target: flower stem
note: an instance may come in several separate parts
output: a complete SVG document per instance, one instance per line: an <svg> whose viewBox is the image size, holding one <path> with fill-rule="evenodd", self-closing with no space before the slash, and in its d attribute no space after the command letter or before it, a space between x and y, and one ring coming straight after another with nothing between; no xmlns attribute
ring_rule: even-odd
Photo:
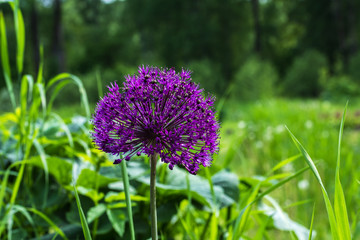
<svg viewBox="0 0 360 240"><path fill-rule="evenodd" d="M156 240L158 239L157 232L157 222L156 203L156 167L157 159L157 155L156 153L150 156L151 173L150 171L150 201L151 221L151 232L152 240Z"/></svg>
<svg viewBox="0 0 360 240"><path fill-rule="evenodd" d="M129 188L129 181L126 164L126 161L123 160L121 163L122 174L125 192L126 203L129 220L129 224L131 237L131 240L135 240L135 236L133 220L132 212L130 195Z"/></svg>

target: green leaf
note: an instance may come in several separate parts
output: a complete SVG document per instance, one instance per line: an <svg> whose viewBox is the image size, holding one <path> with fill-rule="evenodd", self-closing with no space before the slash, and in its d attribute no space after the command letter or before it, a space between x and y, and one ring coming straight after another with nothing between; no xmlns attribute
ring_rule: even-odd
<svg viewBox="0 0 360 240"><path fill-rule="evenodd" d="M27 208L27 210L32 212L36 214L45 220L59 235L65 239L68 240L68 239L62 230L49 218L44 214L41 212L33 208Z"/></svg>
<svg viewBox="0 0 360 240"><path fill-rule="evenodd" d="M106 213L114 229L120 237L123 237L125 230L125 220L126 220L124 212L120 210L116 209L107 209Z"/></svg>
<svg viewBox="0 0 360 240"><path fill-rule="evenodd" d="M58 115L54 113L52 113L49 115L56 119L59 124L61 127L61 128L65 133L68 139L69 144L72 149L74 146L73 139L70 131L68 127L65 123L63 119Z"/></svg>
<svg viewBox="0 0 360 240"><path fill-rule="evenodd" d="M37 140L38 139L34 139L33 143L38 153L42 163L45 175L44 196L43 205L43 209L46 205L48 192L49 190L49 172L47 163L46 158L45 152L42 146Z"/></svg>
<svg viewBox="0 0 360 240"><path fill-rule="evenodd" d="M250 214L252 203L255 202L257 194L258 194L260 188L260 184L258 184L251 193L248 199L247 200L247 204L245 208L241 211L235 222L234 228L233 231L233 240L235 239L239 239L241 237L246 225L248 218Z"/></svg>
<svg viewBox="0 0 360 240"><path fill-rule="evenodd" d="M23 18L21 11L19 8L19 4L18 1L14 1L16 2L9 2L9 3L12 8L14 16L15 30L17 42L17 57L16 55L17 63L17 67L19 76L21 75L23 68L24 51L25 47L25 30Z"/></svg>
<svg viewBox="0 0 360 240"><path fill-rule="evenodd" d="M106 202L110 203L116 201L125 201L126 199L125 192L115 192L111 191L106 194L105 201ZM138 195L131 195L130 197L131 201L148 201L150 200L146 197L145 197Z"/></svg>
<svg viewBox="0 0 360 240"><path fill-rule="evenodd" d="M88 223L90 223L104 214L107 208L105 204L98 204L98 205L93 207L88 210L87 215L87 219Z"/></svg>
<svg viewBox="0 0 360 240"><path fill-rule="evenodd" d="M334 206L334 210L337 224L338 232L342 234L340 234L340 239L346 240L350 240L351 238L350 226L348 218L345 198L343 190L340 179L340 159L341 145L341 141L343 133L345 119L348 103L349 102L347 102L345 107L340 126L339 133L338 145L337 160L335 178L335 183Z"/></svg>
<svg viewBox="0 0 360 240"><path fill-rule="evenodd" d="M273 167L271 172L273 172L292 162L297 159L302 155L300 154L293 156L284 160L283 160L274 167Z"/></svg>
<svg viewBox="0 0 360 240"><path fill-rule="evenodd" d="M72 180L72 164L69 162L67 160L52 156L47 156L46 158L46 162L48 166L52 166L48 169L50 171L49 172L59 183L60 184L64 186L66 185L70 185L70 184ZM43 168L44 166L40 156L36 156L31 158L28 162L28 164L31 164L38 167Z"/></svg>
<svg viewBox="0 0 360 240"><path fill-rule="evenodd" d="M84 213L82 209L80 200L75 186L73 186L75 194L76 201L79 213L80 218L83 231L85 239L88 240L92 240L89 228L87 223L86 220Z"/></svg>
<svg viewBox="0 0 360 240"><path fill-rule="evenodd" d="M99 188L106 186L110 183L118 181L118 179L116 178L109 178L98 173L92 170L88 169L83 169L80 174L77 180L77 186L81 186L85 188L95 188L96 184L95 180L97 179Z"/></svg>
<svg viewBox="0 0 360 240"><path fill-rule="evenodd" d="M88 189L81 186L80 185L77 189L80 194L89 197L95 203L99 201L104 197L104 193L100 192L100 193L93 189Z"/></svg>
<svg viewBox="0 0 360 240"><path fill-rule="evenodd" d="M0 11L0 33L1 41L0 45L1 59L4 77L10 97L11 102L14 110L15 110L16 106L15 96L11 79L11 73L9 61L8 49L6 35L6 28L4 18L2 11Z"/></svg>
<svg viewBox="0 0 360 240"><path fill-rule="evenodd" d="M313 225L315 213L315 203L314 203L312 215L310 227L309 232L310 230L309 235L309 236L308 240L312 240Z"/></svg>
<svg viewBox="0 0 360 240"><path fill-rule="evenodd" d="M61 83L62 81L71 80L78 86L82 104L85 109L86 116L89 120L90 116L90 111L89 104L85 88L84 88L83 84L79 78L71 74L67 73L61 73L54 77L55 78L50 79L46 87L46 91L47 90L55 84ZM49 103L49 108L48 110L49 112L53 101L60 90L59 88L54 95L54 92L53 95ZM61 86L61 88L65 86L66 84Z"/></svg>
<svg viewBox="0 0 360 240"><path fill-rule="evenodd" d="M314 163L309 155L305 149L292 133L287 127L286 127L293 141L297 147L304 157L311 170L314 174L316 178L322 189L323 196L325 203L328 215L328 217L330 224L332 236L334 240L336 240L341 239L338 231L337 224L335 217L334 212L332 205L320 176L316 167Z"/></svg>
<svg viewBox="0 0 360 240"><path fill-rule="evenodd" d="M25 118L27 110L27 105L31 100L32 93L33 87L33 80L32 76L28 75L24 75L21 81L20 100L20 114L21 112L20 119L20 124L21 130L23 135L27 135L25 132Z"/></svg>

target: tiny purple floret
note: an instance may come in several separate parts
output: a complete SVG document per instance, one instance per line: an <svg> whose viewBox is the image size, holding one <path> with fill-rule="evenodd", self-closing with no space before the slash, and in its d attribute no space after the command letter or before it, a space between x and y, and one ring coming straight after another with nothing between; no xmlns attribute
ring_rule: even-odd
<svg viewBox="0 0 360 240"><path fill-rule="evenodd" d="M215 117L215 112L213 108L215 98L211 96L204 97L199 86L191 81L191 72L184 70L177 74L174 69L164 69L155 67L141 66L137 75L128 75L121 89L115 82L108 86L109 92L98 103L92 121L94 128L92 135L94 142L100 150L118 156L123 153L124 158L115 160L114 164L120 163L123 159L128 160L135 155L145 154L149 156L158 153L162 161L169 164L170 170L176 165L183 166L192 174L196 174L199 169L199 165L206 167L210 166L212 161L212 155L218 151L219 139L219 125Z"/></svg>

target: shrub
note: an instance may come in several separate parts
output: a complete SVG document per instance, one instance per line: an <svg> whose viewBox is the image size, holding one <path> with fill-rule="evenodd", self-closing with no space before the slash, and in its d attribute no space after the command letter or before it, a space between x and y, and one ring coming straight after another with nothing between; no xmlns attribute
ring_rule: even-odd
<svg viewBox="0 0 360 240"><path fill-rule="evenodd" d="M213 62L208 59L204 59L200 60L196 60L191 62L190 61L189 68L194 73L192 74L194 82L199 83L201 88L203 88L210 92L215 93L213 94L218 94L222 93L225 87L225 83L220 70L220 66Z"/></svg>
<svg viewBox="0 0 360 240"><path fill-rule="evenodd" d="M330 77L324 86L324 93L323 91L322 96L326 99L338 100L339 99L345 98L347 99L351 97L355 97L360 95L359 84L358 84L350 77L346 75L338 75L340 76L336 76Z"/></svg>
<svg viewBox="0 0 360 240"><path fill-rule="evenodd" d="M360 83L360 53L358 53L350 59L349 68L349 74L352 78L355 81L359 83Z"/></svg>
<svg viewBox="0 0 360 240"><path fill-rule="evenodd" d="M314 50L309 50L304 53L294 60L293 64L287 72L283 85L283 93L288 96L305 97L317 97L321 92L321 85L319 80L320 70L326 68L327 62L325 57L321 53Z"/></svg>
<svg viewBox="0 0 360 240"><path fill-rule="evenodd" d="M275 95L274 86L278 79L278 75L275 69L269 62L262 60L255 56L248 59L245 63L238 71L235 75L234 84L231 95L233 99L248 100L264 99Z"/></svg>

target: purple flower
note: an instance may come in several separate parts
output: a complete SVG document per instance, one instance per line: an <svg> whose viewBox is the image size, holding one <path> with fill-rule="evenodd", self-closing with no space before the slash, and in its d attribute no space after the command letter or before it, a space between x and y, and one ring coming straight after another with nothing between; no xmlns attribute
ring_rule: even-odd
<svg viewBox="0 0 360 240"><path fill-rule="evenodd" d="M215 99L211 96L204 97L199 86L191 81L191 72L183 70L178 74L172 69L161 69L154 67L139 67L138 75L128 75L121 89L115 82L108 86L110 92L98 102L92 121L94 128L92 135L94 142L100 150L119 156L121 152L127 161L135 154L159 154L162 161L169 164L169 168L173 169L174 165L182 165L192 174L196 174L200 164L206 167L211 165L213 154L218 151L219 137L218 133L219 125L215 117L215 113L212 108ZM120 163L123 159L117 159L113 164Z"/></svg>

